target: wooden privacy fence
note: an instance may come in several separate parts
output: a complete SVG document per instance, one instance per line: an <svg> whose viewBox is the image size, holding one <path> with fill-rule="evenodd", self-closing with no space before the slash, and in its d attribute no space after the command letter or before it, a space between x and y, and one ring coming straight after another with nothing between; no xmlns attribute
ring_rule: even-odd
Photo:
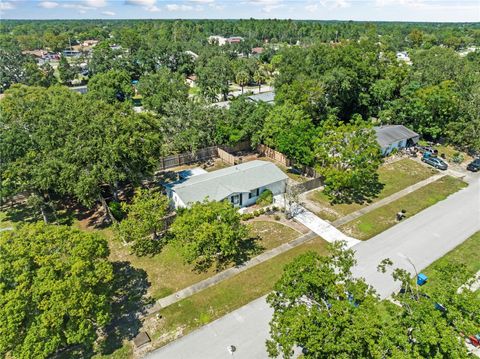
<svg viewBox="0 0 480 359"><path fill-rule="evenodd" d="M260 143L257 147L257 152L262 156L264 156L273 159L278 162L288 167L291 165L291 161L283 154L265 145L261 144Z"/></svg>
<svg viewBox="0 0 480 359"><path fill-rule="evenodd" d="M236 157L233 155L220 148L218 148L218 157L223 161L227 163L227 164L234 165L236 164Z"/></svg>
<svg viewBox="0 0 480 359"><path fill-rule="evenodd" d="M173 155L168 156L160 158L159 163L159 169L164 170L170 168L192 163L197 162L205 161L213 158L218 157L218 150L217 146L213 146L209 147L203 148L192 153L190 152Z"/></svg>
<svg viewBox="0 0 480 359"><path fill-rule="evenodd" d="M292 186L292 190L299 194L302 193L318 188L324 185L324 182L322 177L318 177L308 181L298 184Z"/></svg>

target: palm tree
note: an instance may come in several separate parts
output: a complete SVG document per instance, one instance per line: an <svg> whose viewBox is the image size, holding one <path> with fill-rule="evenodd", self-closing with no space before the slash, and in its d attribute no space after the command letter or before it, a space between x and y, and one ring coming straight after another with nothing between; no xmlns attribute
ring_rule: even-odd
<svg viewBox="0 0 480 359"><path fill-rule="evenodd" d="M259 86L259 93L261 90L261 83L265 81L265 76L263 72L260 69L254 72L253 79L255 83Z"/></svg>
<svg viewBox="0 0 480 359"><path fill-rule="evenodd" d="M239 71L236 76L236 80L237 84L241 86L242 92L242 96L244 92L244 86L248 84L249 80L249 76L247 72L245 71Z"/></svg>

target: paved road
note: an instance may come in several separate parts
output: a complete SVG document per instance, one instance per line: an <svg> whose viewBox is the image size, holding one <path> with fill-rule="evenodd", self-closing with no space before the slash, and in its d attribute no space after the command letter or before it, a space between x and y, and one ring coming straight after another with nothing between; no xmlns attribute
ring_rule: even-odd
<svg viewBox="0 0 480 359"><path fill-rule="evenodd" d="M358 267L354 270L355 274L363 276L377 289L382 296L387 296L397 287L388 275L377 273L376 266L381 259L389 257L398 265L414 273L412 266L408 263L407 257L415 264L419 271L452 249L480 229L480 178L476 175L469 180L470 186L375 237L354 247L357 252ZM227 358L244 359L267 358L264 344L268 334L268 322L272 313L264 298L260 298L206 326L150 354L149 359L220 359ZM235 345L237 349L233 356L228 353L227 345Z"/></svg>

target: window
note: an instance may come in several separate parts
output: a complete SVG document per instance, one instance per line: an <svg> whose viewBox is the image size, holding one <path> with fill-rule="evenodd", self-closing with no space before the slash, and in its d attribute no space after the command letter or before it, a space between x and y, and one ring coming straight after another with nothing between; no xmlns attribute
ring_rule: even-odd
<svg viewBox="0 0 480 359"><path fill-rule="evenodd" d="M240 195L235 195L231 197L231 201L235 206L235 204L239 204L240 200Z"/></svg>
<svg viewBox="0 0 480 359"><path fill-rule="evenodd" d="M259 188L255 189L251 191L250 191L249 195L249 199L256 197L260 196L259 195Z"/></svg>

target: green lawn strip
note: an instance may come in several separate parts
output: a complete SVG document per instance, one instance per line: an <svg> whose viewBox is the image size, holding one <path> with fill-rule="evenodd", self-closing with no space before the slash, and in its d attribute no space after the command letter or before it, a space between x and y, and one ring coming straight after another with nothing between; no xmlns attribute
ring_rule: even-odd
<svg viewBox="0 0 480 359"><path fill-rule="evenodd" d="M406 210L406 217L412 216L426 208L446 198L451 194L467 186L465 182L449 176L445 176L432 183L413 192L391 203L381 207L339 227L341 231L358 239L365 240L370 238L382 232L396 224L396 214L403 209Z"/></svg>
<svg viewBox="0 0 480 359"><path fill-rule="evenodd" d="M116 261L129 261L134 267L146 270L151 285L149 292L154 299L158 299L169 295L175 292L216 274L214 269L204 272L197 272L193 270L193 266L186 264L177 249L172 245L166 245L160 254L150 257L140 257L130 254L130 250L128 246L124 246L120 241L113 239L109 232L104 232L109 240L111 252L111 260ZM253 237L259 236L257 243L264 251L278 246L299 237L302 234L289 227L279 223L263 221L253 221L249 223Z"/></svg>
<svg viewBox="0 0 480 359"><path fill-rule="evenodd" d="M480 262L479 258L480 248L480 232L477 232L457 247L433 263L422 271L424 273L428 276L427 287L434 287L437 282L435 281L438 274L438 269L445 264L463 264L466 268L466 275L458 284L459 288L462 285L475 275L480 269Z"/></svg>
<svg viewBox="0 0 480 359"><path fill-rule="evenodd" d="M163 346L180 334L183 335L228 313L271 291L275 282L280 278L284 266L301 253L312 250L322 254L327 254L326 242L318 237L305 243L220 283L172 305L160 311L162 319L158 320L153 316L149 320L156 321L156 325L152 325L156 330L150 333L154 347Z"/></svg>
<svg viewBox="0 0 480 359"><path fill-rule="evenodd" d="M378 170L379 180L384 186L381 192L369 203L360 204L356 203L346 204L338 204L332 205L326 195L321 190L315 191L309 194L309 199L326 209L316 213L322 218L330 221L334 221L342 217L369 205L370 204L387 197L395 193L416 183L426 179L437 173L434 169L425 166L410 159L403 159L383 166Z"/></svg>

